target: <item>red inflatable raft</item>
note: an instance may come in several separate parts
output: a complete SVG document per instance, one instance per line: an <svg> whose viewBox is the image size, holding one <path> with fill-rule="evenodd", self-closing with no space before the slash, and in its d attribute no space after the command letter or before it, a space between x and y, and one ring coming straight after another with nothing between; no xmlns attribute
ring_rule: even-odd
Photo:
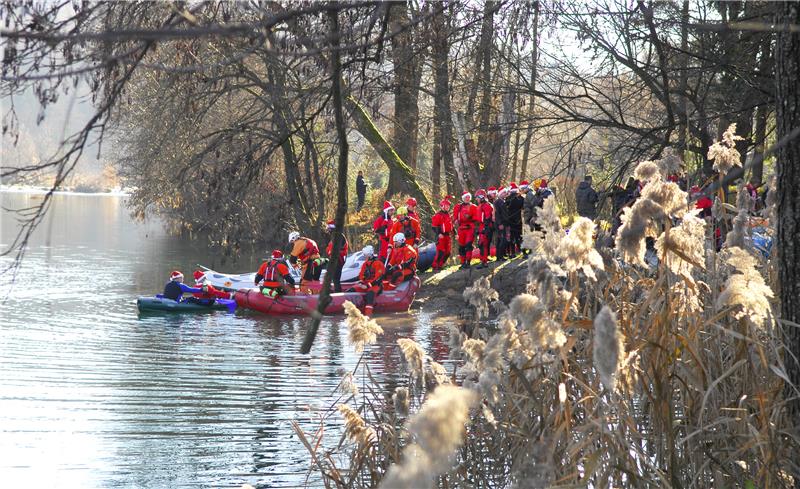
<svg viewBox="0 0 800 489"><path fill-rule="evenodd" d="M275 299L265 296L257 289L240 289L236 293L234 298L238 307L254 310L265 314L284 315L307 315L316 310L318 305L318 295L304 294L285 295ZM375 312L404 312L408 310L420 285L420 280L417 276L410 281L403 283L396 290L385 291L376 298L374 305ZM331 293L331 302L325 310L324 314L341 314L344 310L344 302L349 300L362 310L365 303L365 294L356 292Z"/></svg>

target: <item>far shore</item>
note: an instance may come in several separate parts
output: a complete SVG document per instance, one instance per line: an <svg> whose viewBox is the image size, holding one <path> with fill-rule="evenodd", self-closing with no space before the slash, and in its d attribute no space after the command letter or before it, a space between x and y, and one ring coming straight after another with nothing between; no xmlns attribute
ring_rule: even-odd
<svg viewBox="0 0 800 489"><path fill-rule="evenodd" d="M130 195L130 189L117 188L109 190L99 191L89 191L73 189L68 187L55 190L52 194L61 195L101 196L113 196L117 197ZM0 184L0 192L34 194L44 195L51 191L49 187L35 186L13 185L4 185Z"/></svg>

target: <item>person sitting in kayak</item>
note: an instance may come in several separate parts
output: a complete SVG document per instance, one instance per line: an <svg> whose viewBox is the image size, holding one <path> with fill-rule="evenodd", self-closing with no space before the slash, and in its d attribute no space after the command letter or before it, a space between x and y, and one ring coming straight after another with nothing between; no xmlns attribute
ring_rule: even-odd
<svg viewBox="0 0 800 489"><path fill-rule="evenodd" d="M408 211L406 207L400 207L396 213L397 217L391 229L391 235L394 236L398 233L404 234L406 241L410 246L414 246L421 235L421 230L419 222L414 218L409 216Z"/></svg>
<svg viewBox="0 0 800 489"><path fill-rule="evenodd" d="M290 254L289 260L292 265L298 266L298 261L302 269L301 281L314 281L319 280L325 261L320 256L319 248L314 240L306 237L301 237L297 231L289 233L289 242L292 246L292 250Z"/></svg>
<svg viewBox="0 0 800 489"><path fill-rule="evenodd" d="M339 253L340 258L340 262L332 279L335 292L342 292L341 281L342 270L348 254L348 242L346 236L340 232L342 239L342 248ZM329 260L333 259L332 254L335 234L335 222L331 219L327 224L327 230L330 236L330 240L326 248L326 253Z"/></svg>
<svg viewBox="0 0 800 489"><path fill-rule="evenodd" d="M186 299L187 302L194 302L205 305L212 305L216 299L232 299L234 294L217 289L210 284L205 284L205 273L201 270L196 270L193 275L195 280L195 287L205 290L205 292L195 293L194 292L193 297Z"/></svg>
<svg viewBox="0 0 800 489"><path fill-rule="evenodd" d="M398 233L393 236L394 247L389 258L389 266L386 271L386 276L387 282L384 286L387 290L391 290L397 287L400 283L411 280L415 276L418 255L416 250L407 243L403 233Z"/></svg>
<svg viewBox="0 0 800 489"><path fill-rule="evenodd" d="M261 293L267 297L276 298L288 292L287 286L294 288L295 282L290 273L289 267L280 250L274 250L271 255L271 259L263 263L260 267L255 276L255 284L260 286Z"/></svg>
<svg viewBox="0 0 800 489"><path fill-rule="evenodd" d="M379 258L375 256L374 249L371 245L367 245L362 250L362 254L366 259L363 263L360 270L358 283L347 292L366 292L364 314L369 317L372 313L375 299L383 290L382 279L386 270L383 263Z"/></svg>
<svg viewBox="0 0 800 489"><path fill-rule="evenodd" d="M169 282L165 286L162 294L164 298L180 302L182 298L183 293L188 293L192 294L199 293L207 293L207 286L203 286L198 288L186 286L183 282L184 276L181 272L176 270L171 273Z"/></svg>

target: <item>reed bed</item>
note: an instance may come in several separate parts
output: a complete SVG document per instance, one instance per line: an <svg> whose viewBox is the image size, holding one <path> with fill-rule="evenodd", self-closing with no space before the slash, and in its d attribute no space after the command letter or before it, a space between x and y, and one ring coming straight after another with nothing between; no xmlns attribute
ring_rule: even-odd
<svg viewBox="0 0 800 489"><path fill-rule="evenodd" d="M457 361L450 372L432 360L420 346L409 339L398 340L409 375L406 384L389 392L373 379L364 363L344 377L343 385L360 384L360 393L349 387L328 415L342 414L346 424L346 436L333 446L323 443L325 421L314 434L295 428L311 453L311 470L318 471L327 487L421 488L426 487L687 487L794 487L800 461L797 434L785 414L786 380L782 331L775 318L776 300L768 283L771 263L746 247L748 229L733 221L734 245L715 251L712 228L691 210L685 192L664 178L668 161L641 163L635 173L647 183L638 202L625 212L614 250L595 247L593 222L580 218L565 235L551 198L543 210L544 231L524 236L529 249L527 291L504 305L485 278L464 292L465 301L476 310L474 323L451 326L450 356ZM355 346L369 349L378 328L350 307L348 323ZM657 265L646 257L645 236L656 238ZM717 152L735 164L736 156L717 148Z"/></svg>

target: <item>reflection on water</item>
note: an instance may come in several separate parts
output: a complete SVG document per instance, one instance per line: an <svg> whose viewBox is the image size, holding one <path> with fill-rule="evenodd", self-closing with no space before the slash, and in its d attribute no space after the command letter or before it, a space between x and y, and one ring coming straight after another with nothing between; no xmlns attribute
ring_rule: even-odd
<svg viewBox="0 0 800 489"><path fill-rule="evenodd" d="M159 291L172 268L190 272L197 262L217 267L219 261L191 241L166 235L158 222L131 223L121 197L56 196L50 216L35 235L13 288L6 277L0 277L0 293L8 298L0 307L0 478L5 488L26 485L68 487L237 487L245 482L264 487L293 487L305 483L309 461L306 451L290 427L293 419L309 432L316 428L320 412L333 402L341 369L353 369L359 358L347 342L342 317L324 320L311 356L298 353L306 325L305 320L272 318L255 314L137 315L135 297ZM402 337L413 337L442 361L446 355L446 333L427 314L416 313L378 318L387 333L365 355L371 371L390 391L403 377L395 341ZM37 202L34 195L0 193L3 207L21 207ZM4 250L14 238L16 222L4 211L0 239ZM229 265L231 272L250 270L259 258L250 256ZM329 442L336 443L338 426L326 425Z"/></svg>

